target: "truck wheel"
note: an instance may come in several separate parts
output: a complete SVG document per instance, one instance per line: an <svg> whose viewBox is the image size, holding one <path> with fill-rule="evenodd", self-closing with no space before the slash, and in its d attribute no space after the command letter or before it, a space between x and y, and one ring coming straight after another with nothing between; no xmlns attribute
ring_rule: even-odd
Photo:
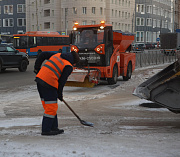
<svg viewBox="0 0 180 157"><path fill-rule="evenodd" d="M118 70L116 64L113 69L113 74L112 78L108 78L107 80L109 85L116 84L117 82L118 74Z"/></svg>
<svg viewBox="0 0 180 157"><path fill-rule="evenodd" d="M126 81L130 79L132 74L132 65L129 61L127 69L127 73L126 76L123 76L123 80Z"/></svg>
<svg viewBox="0 0 180 157"><path fill-rule="evenodd" d="M18 68L20 72L25 72L27 69L27 65L28 65L26 60L22 60L20 64L20 67Z"/></svg>

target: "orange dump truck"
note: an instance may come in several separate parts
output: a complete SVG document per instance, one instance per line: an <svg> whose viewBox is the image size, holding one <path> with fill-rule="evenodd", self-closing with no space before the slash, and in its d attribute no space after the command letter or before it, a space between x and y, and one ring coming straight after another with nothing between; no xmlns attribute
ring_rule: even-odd
<svg viewBox="0 0 180 157"><path fill-rule="evenodd" d="M121 31L112 30L112 25L103 23L92 25L81 25L75 24L72 31L70 35L71 51L75 51L79 54L81 62L79 66L75 67L73 71L68 80L66 85L73 86L92 87L96 84L98 84L101 79L108 81L108 84L116 84L118 76L122 76L124 80L130 80L132 73L135 68L135 54L130 52L131 48L131 44L134 40L134 35L129 33L125 33Z"/></svg>

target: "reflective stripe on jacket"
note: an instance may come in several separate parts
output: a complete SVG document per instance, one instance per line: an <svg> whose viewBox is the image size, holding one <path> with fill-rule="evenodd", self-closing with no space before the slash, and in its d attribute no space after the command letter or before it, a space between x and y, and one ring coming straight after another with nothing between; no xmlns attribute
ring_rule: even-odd
<svg viewBox="0 0 180 157"><path fill-rule="evenodd" d="M58 53L58 54L53 55L44 65L36 76L37 77L39 78L48 84L58 89L58 85L59 85L58 81L61 76L62 72L66 65L68 65L72 66L72 64L68 61L60 57L62 55Z"/></svg>

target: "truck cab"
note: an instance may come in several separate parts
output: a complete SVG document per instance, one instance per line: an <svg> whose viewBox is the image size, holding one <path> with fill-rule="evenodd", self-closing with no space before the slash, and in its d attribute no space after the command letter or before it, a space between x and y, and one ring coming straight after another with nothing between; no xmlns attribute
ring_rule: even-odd
<svg viewBox="0 0 180 157"><path fill-rule="evenodd" d="M89 82L94 82L93 78L95 78L95 80L106 79L109 84L116 84L118 76L123 76L123 79L126 80L130 79L132 71L135 69L135 54L127 52L131 50L131 45L134 40L134 35L129 33L125 33L119 30L113 30L111 24L106 24L103 20L100 24L92 25L80 25L76 22L70 35L71 52L72 51L78 52L81 62L82 67L89 72L84 74L84 78L88 77ZM91 71L98 71L94 74L91 74ZM73 74L75 79L76 75L80 75L76 73ZM98 77L93 75L97 75L98 72ZM96 83L100 81L95 81Z"/></svg>
<svg viewBox="0 0 180 157"><path fill-rule="evenodd" d="M90 26L79 27L72 31L71 36L71 45L72 43L71 51L75 51L79 54L81 61L86 61L86 65L85 66L89 65L90 66L109 66L110 62L110 58L113 52L113 37L112 26L102 27L104 26L98 25L91 25L93 26L88 27Z"/></svg>

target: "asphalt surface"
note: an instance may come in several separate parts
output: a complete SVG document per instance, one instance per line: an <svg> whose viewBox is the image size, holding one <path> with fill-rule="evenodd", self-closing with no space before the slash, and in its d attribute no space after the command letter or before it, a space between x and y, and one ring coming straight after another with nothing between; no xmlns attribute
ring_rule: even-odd
<svg viewBox="0 0 180 157"><path fill-rule="evenodd" d="M77 88L65 87L64 92L64 98L68 103L83 120L94 123L94 127L86 127L80 124L76 117L72 114L62 102L59 102L58 117L59 127L66 131L63 135L52 137L44 137L40 135L41 129L41 120L43 113L43 109L35 86L33 69L35 58L30 58L30 64L26 72L22 73L15 69L9 69L5 72L0 74L0 123L0 156L9 157L24 157L22 156L45 157L53 156L56 157L106 157L110 156L115 157L135 157L139 156L152 157L179 157L180 135L180 118L179 114L175 114L164 108L157 106L153 103L142 100L132 95L133 89L158 71L166 66L159 67L159 66L135 70L130 81L123 81L120 77L117 84L110 86L105 82L93 88Z"/></svg>
<svg viewBox="0 0 180 157"><path fill-rule="evenodd" d="M6 71L5 72L1 72L0 75L0 89L12 89L17 87L20 86L32 85L36 83L34 82L35 74L33 73L35 58L29 58L29 60L30 64L29 64L26 72L19 72L18 68L14 68L6 69Z"/></svg>

